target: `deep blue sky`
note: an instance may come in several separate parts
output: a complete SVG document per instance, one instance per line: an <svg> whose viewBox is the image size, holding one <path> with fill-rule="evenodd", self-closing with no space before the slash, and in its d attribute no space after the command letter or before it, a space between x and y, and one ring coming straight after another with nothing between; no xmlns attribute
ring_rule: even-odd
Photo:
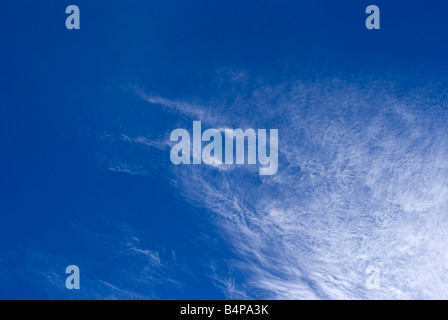
<svg viewBox="0 0 448 320"><path fill-rule="evenodd" d="M152 141L178 126L177 116L151 107L136 93L136 89L174 101L212 102L227 89L230 101L235 90L243 95L257 86L298 80L315 82L331 78L357 82L394 81L398 96L420 85L446 80L448 50L446 16L448 5L445 1L212 1L205 0L179 1L107 0L79 1L1 1L0 8L0 128L1 140L0 216L0 298L31 298L48 299L107 298L220 299L229 297L218 279L229 278L250 297L270 297L269 293L247 286L248 270L237 265L241 259L222 230L213 223L213 209L186 200L170 168L169 153L128 148L119 137L145 137ZM254 80L249 84L230 88L219 82L220 75L228 76L236 70L245 70ZM72 263L81 268L81 290L74 292L65 289L65 267ZM365 28L365 7L374 3L381 8L381 30L370 31ZM79 5L81 13L81 29L69 31L65 27L65 7L71 4ZM136 161L143 174L113 171L113 164ZM267 125L277 128L276 122Z"/></svg>

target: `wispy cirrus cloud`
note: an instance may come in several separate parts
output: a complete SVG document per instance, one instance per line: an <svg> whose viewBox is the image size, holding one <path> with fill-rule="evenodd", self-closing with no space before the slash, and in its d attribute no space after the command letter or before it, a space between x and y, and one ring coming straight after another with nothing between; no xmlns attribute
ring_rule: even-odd
<svg viewBox="0 0 448 320"><path fill-rule="evenodd" d="M142 95L148 102L159 104L169 112L177 112L190 120L213 119L214 127L270 127L279 129L280 172L271 177L260 177L246 165L236 170L222 170L217 173L207 166L172 167L172 184L185 200L211 210L214 224L224 232L229 245L237 255L230 265L246 274L244 282L239 282L225 271L213 271L211 277L229 296L295 299L310 298L358 299L369 298L446 298L448 294L445 285L448 254L444 245L448 239L446 213L448 208L447 131L445 124L448 117L443 87L432 84L414 89L400 88L392 82L372 82L328 79L317 83L301 81L272 85L245 84L245 92L235 90L230 100L228 88L214 98L213 106L221 99L224 107L210 109L206 100L201 108L198 104L182 103L168 99ZM373 264L381 269L381 289L370 291L365 288L366 267ZM213 116L206 115L212 110Z"/></svg>
<svg viewBox="0 0 448 320"><path fill-rule="evenodd" d="M137 95L142 99L152 104L162 106L166 110L180 115L184 115L192 118L201 119L208 122L216 122L216 117L207 110L207 109L192 103L188 103L180 101L169 99L164 98L156 95L150 95L144 92L141 88L135 87L134 89Z"/></svg>

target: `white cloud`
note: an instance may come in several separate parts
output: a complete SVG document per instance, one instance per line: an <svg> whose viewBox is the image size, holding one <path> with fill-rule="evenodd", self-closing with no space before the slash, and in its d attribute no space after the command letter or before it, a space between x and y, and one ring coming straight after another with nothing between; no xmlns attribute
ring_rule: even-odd
<svg viewBox="0 0 448 320"><path fill-rule="evenodd" d="M212 277L229 296L295 299L340 298L448 298L447 282L448 254L445 244L448 239L448 192L446 105L441 105L433 85L410 92L391 83L375 82L359 84L336 79L329 79L318 83L300 82L260 87L255 85L251 91L223 89L223 97L218 92L212 105L218 105L221 98L223 107L210 108L196 104L184 103L140 93L148 102L161 105L168 110L190 118L213 122L214 127L274 127L279 129L279 172L272 177L260 177L252 170L223 170L217 174L203 166L172 167L172 184L187 201L208 208L219 215L213 217L215 223L225 234L229 245L237 255L232 264L247 276L243 284L225 273L212 272ZM369 291L365 287L365 267L376 264L381 271L381 289ZM246 90L250 85L242 73L244 79Z"/></svg>

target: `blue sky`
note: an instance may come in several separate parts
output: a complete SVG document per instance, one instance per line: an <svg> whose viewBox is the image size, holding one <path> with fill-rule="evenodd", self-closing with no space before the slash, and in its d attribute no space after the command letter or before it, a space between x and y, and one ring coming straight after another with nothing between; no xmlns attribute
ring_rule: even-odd
<svg viewBox="0 0 448 320"><path fill-rule="evenodd" d="M0 25L1 63L0 116L2 177L0 181L0 298L51 299L190 299L257 298L448 298L444 282L448 261L445 247L447 216L447 79L446 4L442 1L158 1L19 1L2 1ZM200 120L208 128L279 128L279 173L263 179L250 166L221 170L207 166L175 167L169 160L169 133L176 128L190 128L193 120ZM383 277L381 290L369 291L364 288L364 269L370 264L379 265ZM65 266L77 264L81 271L81 290L72 291L65 289ZM65 29L65 7L76 3L81 10L81 30ZM374 3L381 8L381 30L365 29L366 6Z"/></svg>

